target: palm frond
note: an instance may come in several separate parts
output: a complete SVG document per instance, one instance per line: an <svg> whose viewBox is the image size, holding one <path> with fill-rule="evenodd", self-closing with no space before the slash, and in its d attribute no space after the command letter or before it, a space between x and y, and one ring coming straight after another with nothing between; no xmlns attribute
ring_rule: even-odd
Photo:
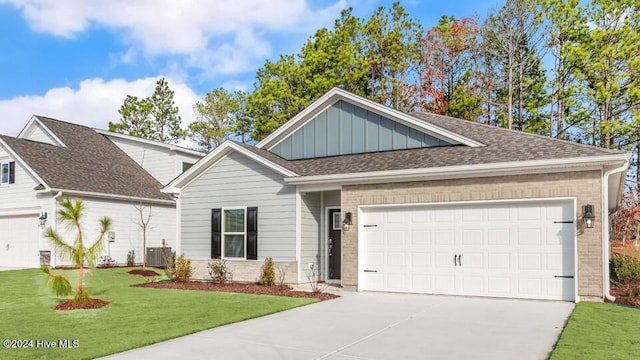
<svg viewBox="0 0 640 360"><path fill-rule="evenodd" d="M66 259L71 259L74 255L74 247L68 244L63 240L61 236L50 227L45 231L45 237L48 238L53 246L62 257Z"/></svg>
<svg viewBox="0 0 640 360"><path fill-rule="evenodd" d="M63 276L58 274L54 274L49 267L43 265L42 269L49 277L49 282L52 288L56 295L60 297L63 296L68 296L73 293L72 287L68 279Z"/></svg>

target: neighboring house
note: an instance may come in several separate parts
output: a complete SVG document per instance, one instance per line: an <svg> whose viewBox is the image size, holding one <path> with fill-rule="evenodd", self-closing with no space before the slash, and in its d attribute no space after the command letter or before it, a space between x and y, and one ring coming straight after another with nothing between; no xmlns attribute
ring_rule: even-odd
<svg viewBox="0 0 640 360"><path fill-rule="evenodd" d="M206 265L209 259L220 257L227 259L236 280L257 281L264 258L271 257L293 283L306 282L310 267L318 268L320 279L357 290L562 300L601 299L608 295L609 214L616 210L629 160L629 154L427 113L402 113L339 89L334 88L255 146L227 141L166 186L163 191L178 195L178 251L192 259L196 277L207 278Z"/></svg>
<svg viewBox="0 0 640 360"><path fill-rule="evenodd" d="M37 267L41 264L64 265L69 263L57 257L43 231L50 226L60 232L66 241L72 242L74 234L55 220L60 201L66 198L83 200L86 209L82 222L86 241L96 240L100 217L107 216L112 219L111 241L105 241L103 255L108 255L121 264L126 263L128 251L135 250L137 263L142 259L142 231L138 224L140 215L135 206L142 202L152 212L147 235L147 247L160 247L164 241L169 247L175 247L175 201L172 196L161 193L162 181L168 181L182 172L182 161L195 163L203 154L169 145L93 129L40 116L34 116L17 137L0 135L0 163L3 169L0 190L0 267ZM40 226L40 217L45 224Z"/></svg>

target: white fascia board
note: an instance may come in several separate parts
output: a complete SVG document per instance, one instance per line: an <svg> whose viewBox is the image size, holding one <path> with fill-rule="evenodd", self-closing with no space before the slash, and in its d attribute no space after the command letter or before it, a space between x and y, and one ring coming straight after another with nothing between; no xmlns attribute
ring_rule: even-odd
<svg viewBox="0 0 640 360"><path fill-rule="evenodd" d="M409 169L328 175L305 176L285 178L285 182L294 185L329 184L351 184L418 181L423 180L437 180L474 177L486 177L504 175L515 175L535 173L541 170L548 172L564 172L577 170L600 169L606 164L627 162L631 154L617 154L613 155L545 160L466 165L431 168Z"/></svg>
<svg viewBox="0 0 640 360"><path fill-rule="evenodd" d="M93 128L93 130L105 136L119 138L141 143L155 146L168 149L169 150L187 154L202 157L206 155L205 153L193 150L176 145L161 142L137 137L124 134L116 133L104 130Z"/></svg>
<svg viewBox="0 0 640 360"><path fill-rule="evenodd" d="M381 116L397 121L405 125L433 136L455 144L460 144L472 147L480 147L486 145L416 118L410 115L338 88L333 88L314 102L256 145L257 148L269 149L276 145L298 129L310 121L319 113L325 110L339 100L343 100L362 107Z"/></svg>
<svg viewBox="0 0 640 360"><path fill-rule="evenodd" d="M184 186L201 176L206 170L217 163L226 156L232 152L238 152L286 177L295 177L297 174L254 153L231 141L227 140L207 155L186 171L166 185L161 192L170 193L179 193Z"/></svg>
<svg viewBox="0 0 640 360"><path fill-rule="evenodd" d="M31 119L29 121L17 136L18 138L22 138L31 127L34 126L38 125L45 131L54 139L58 146L65 147L67 146L45 125L40 121L36 115L32 115Z"/></svg>
<svg viewBox="0 0 640 360"><path fill-rule="evenodd" d="M139 197L123 195L101 193L72 190L58 189L52 188L48 188L48 189L36 191L38 193L48 193L52 192L57 193L61 192L65 195L70 195L74 196L107 199L129 201L133 203L140 202L160 204L171 205L175 206L176 203L175 200L168 200Z"/></svg>
<svg viewBox="0 0 640 360"><path fill-rule="evenodd" d="M44 185L42 186L48 187L48 186L44 181L22 158L18 156L4 140L0 139L0 144L9 154L11 158L18 162L27 170L30 175L36 179L38 183Z"/></svg>

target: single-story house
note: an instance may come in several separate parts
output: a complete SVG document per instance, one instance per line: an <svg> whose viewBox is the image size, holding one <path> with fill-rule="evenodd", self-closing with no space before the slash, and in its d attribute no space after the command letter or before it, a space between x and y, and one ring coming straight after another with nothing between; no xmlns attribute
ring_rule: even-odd
<svg viewBox="0 0 640 360"><path fill-rule="evenodd" d="M562 300L603 299L609 295L609 215L615 212L630 158L629 154L423 112L403 113L335 87L254 146L228 140L170 183L162 191L177 195L177 250L193 260L195 278L207 278L206 265L211 258L226 258L235 280L257 281L264 258L271 257L290 283L304 283L315 273L321 280L358 290Z"/></svg>
<svg viewBox="0 0 640 360"><path fill-rule="evenodd" d="M176 177L187 167L203 157L202 153L170 145L102 131L41 116L33 116L17 137L0 135L0 165L2 170L0 185L0 267L28 268L48 264L55 266L69 264L57 256L44 236L45 229L50 226L62 234L65 240L72 243L74 234L55 220L59 202L66 198L83 200L86 209L82 223L88 241L95 240L99 227L98 219L106 216L112 218L112 227L102 255L109 256L121 264L126 264L128 251L135 250L136 262L142 261L142 231L138 223L140 215L136 207L143 203L146 216L151 211L147 234L147 247L161 247L163 243L175 249L175 201L172 196L162 193L163 184Z"/></svg>

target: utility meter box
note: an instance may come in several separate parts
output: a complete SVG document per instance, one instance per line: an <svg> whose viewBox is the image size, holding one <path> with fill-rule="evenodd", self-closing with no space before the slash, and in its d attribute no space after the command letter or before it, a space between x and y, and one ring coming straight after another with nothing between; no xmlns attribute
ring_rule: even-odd
<svg viewBox="0 0 640 360"><path fill-rule="evenodd" d="M115 242L115 232L111 231L110 230L107 234L108 243L109 242Z"/></svg>

